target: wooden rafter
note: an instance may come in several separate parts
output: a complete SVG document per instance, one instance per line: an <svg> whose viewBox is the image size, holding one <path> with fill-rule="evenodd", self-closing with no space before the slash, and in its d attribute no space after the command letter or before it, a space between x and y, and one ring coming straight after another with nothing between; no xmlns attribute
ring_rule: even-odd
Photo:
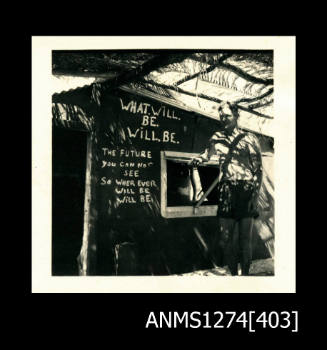
<svg viewBox="0 0 327 350"><path fill-rule="evenodd" d="M191 54L168 54L166 55L158 55L142 64L141 66L136 67L136 68L123 73L117 77L114 81L110 81L102 83L102 87L106 90L112 90L117 88L122 85L141 79L146 75L159 68L165 66L169 64L178 62L182 61Z"/></svg>
<svg viewBox="0 0 327 350"><path fill-rule="evenodd" d="M235 101L236 104L245 102L250 103L260 100L268 96L273 93L274 89L272 88L271 88L263 94L259 96L252 98L242 98L238 100Z"/></svg>
<svg viewBox="0 0 327 350"><path fill-rule="evenodd" d="M233 53L233 61L250 61L254 63L262 64L266 67L273 67L273 55L272 51L268 53L269 49L264 55L261 50L254 52L253 50L245 52L244 50L231 50L233 51L228 50L227 53ZM192 59L199 62L204 62L202 55L205 55L205 62L208 64L213 64L216 62L216 58L217 52L212 54L208 53L200 53L198 52L191 56L191 60Z"/></svg>
<svg viewBox="0 0 327 350"><path fill-rule="evenodd" d="M274 81L272 80L274 79L264 79L256 77L233 65L226 63L222 63L217 66L219 68L223 68L232 72L246 80L250 82L259 84L268 85L272 85Z"/></svg>
<svg viewBox="0 0 327 350"><path fill-rule="evenodd" d="M177 92L191 96L205 99L214 102L221 103L223 100L213 97L209 96L199 93L197 94L180 88L176 86L172 86L164 84L157 83L153 81L149 80L141 79L140 82L145 84L149 84L166 89L172 90ZM273 117L257 112L245 107L238 105L239 109L255 115L269 119L273 119Z"/></svg>
<svg viewBox="0 0 327 350"><path fill-rule="evenodd" d="M254 76L248 73L234 65L221 62L223 63L218 64L216 68L222 68L231 71L246 80L254 83L266 85L272 85L273 83L273 79L265 79ZM208 64L216 64L216 62L211 59L206 62ZM199 59L196 55L192 55L191 58L197 61L199 61Z"/></svg>
<svg viewBox="0 0 327 350"><path fill-rule="evenodd" d="M205 70L201 70L198 72L191 75L189 75L181 79L174 83L174 85L178 86L185 82L193 79L198 76L202 74L211 72L213 70L219 65L226 59L232 55L230 54L224 54L218 59L217 63L211 65L207 68Z"/></svg>
<svg viewBox="0 0 327 350"><path fill-rule="evenodd" d="M269 100L269 101L262 103L263 102L259 102L255 104L249 105L248 108L252 110L257 109L262 107L266 107L267 106L272 105L273 101L274 100Z"/></svg>

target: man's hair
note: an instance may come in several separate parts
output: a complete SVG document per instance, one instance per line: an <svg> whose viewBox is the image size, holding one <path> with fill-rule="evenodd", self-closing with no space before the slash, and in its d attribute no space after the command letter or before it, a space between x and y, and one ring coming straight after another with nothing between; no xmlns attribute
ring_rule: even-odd
<svg viewBox="0 0 327 350"><path fill-rule="evenodd" d="M221 104L227 104L231 111L234 117L237 119L239 118L239 110L237 104L232 103L228 101L225 101Z"/></svg>

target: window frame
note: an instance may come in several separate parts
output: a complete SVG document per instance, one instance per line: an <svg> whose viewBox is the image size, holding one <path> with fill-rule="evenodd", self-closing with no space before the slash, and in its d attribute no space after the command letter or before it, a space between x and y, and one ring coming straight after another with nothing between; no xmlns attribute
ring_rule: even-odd
<svg viewBox="0 0 327 350"><path fill-rule="evenodd" d="M193 205L184 206L186 205L178 206L167 206L167 160L174 160L178 159L186 162L199 155L199 153L182 152L170 151L160 151L161 165L161 215L165 218L186 218L199 217L216 216L217 214L218 205L203 205L196 209ZM206 166L218 166L217 161L208 161L200 164L199 167Z"/></svg>

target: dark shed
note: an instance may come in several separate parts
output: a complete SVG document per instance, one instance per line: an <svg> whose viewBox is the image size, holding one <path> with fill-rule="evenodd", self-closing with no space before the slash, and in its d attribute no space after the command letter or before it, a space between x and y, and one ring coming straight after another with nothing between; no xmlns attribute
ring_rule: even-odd
<svg viewBox="0 0 327 350"><path fill-rule="evenodd" d="M211 261L208 254L213 236L218 234L215 213L217 207L213 193L198 211L194 212L192 179L193 171L187 162L192 156L202 152L213 132L220 129L220 123L206 113L164 96L136 86L124 86L108 89L105 81L53 95L53 139L54 189L54 202L53 240L65 224L65 231L69 231L72 224L68 219L59 229L55 227L59 214L69 218L74 202L77 212L83 213L83 220L76 229L73 258L77 260L76 269L55 269L52 274L78 273L82 275L158 275L177 274L211 268L225 265L222 252L216 252L217 261ZM273 257L274 219L272 168L273 150L273 137L255 132L259 137L263 153L264 177L260 199L260 216L255 223L253 245L253 259L264 259ZM198 170L204 191L217 176L217 167L208 164ZM67 241L63 238L54 245L53 259L65 260L58 252ZM72 190L66 179L74 176L73 167L80 169L75 181L76 195ZM63 215L64 205L67 209ZM66 129L68 136L63 135ZM79 161L75 161L77 153Z"/></svg>

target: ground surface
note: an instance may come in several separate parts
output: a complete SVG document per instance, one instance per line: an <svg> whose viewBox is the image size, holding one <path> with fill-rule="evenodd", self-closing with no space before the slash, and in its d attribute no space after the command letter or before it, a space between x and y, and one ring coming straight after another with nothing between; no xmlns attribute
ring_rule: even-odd
<svg viewBox="0 0 327 350"><path fill-rule="evenodd" d="M268 259L254 260L251 265L250 270L250 275L255 276L273 276L274 274L274 261L273 257ZM182 274L182 276L190 276L194 275L203 276L211 276L215 275L222 276L229 276L231 275L229 270L227 266L223 267L218 267L213 269L207 270L194 271L194 272ZM239 274L241 274L240 267L239 268Z"/></svg>

